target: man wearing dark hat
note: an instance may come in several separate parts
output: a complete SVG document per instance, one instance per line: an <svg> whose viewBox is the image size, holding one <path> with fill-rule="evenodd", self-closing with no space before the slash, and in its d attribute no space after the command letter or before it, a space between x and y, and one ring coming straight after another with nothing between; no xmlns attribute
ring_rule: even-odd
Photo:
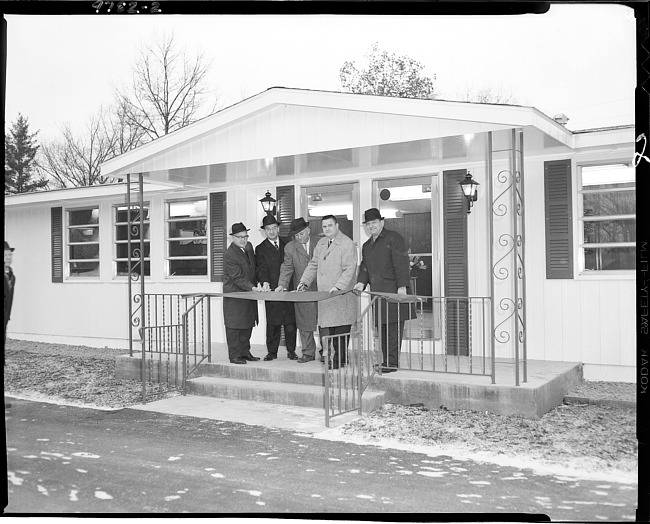
<svg viewBox="0 0 650 524"><path fill-rule="evenodd" d="M274 291L278 292L287 291L297 287L304 272L313 254L316 242L310 240L310 224L301 217L292 221L290 235L295 238L284 247L284 260L281 266L278 286ZM318 313L318 307L316 302L294 302L296 324L299 331L302 345L302 355L297 362L303 363L315 360L316 343L313 332L317 329ZM317 291L316 280L306 289L310 291ZM320 349L321 361L325 360Z"/></svg>
<svg viewBox="0 0 650 524"><path fill-rule="evenodd" d="M15 283L15 276L11 268L14 248L11 248L8 242L4 241L4 321L5 343L6 346L6 337L8 322L10 318L13 300ZM3 362L4 360L4 345L3 347Z"/></svg>
<svg viewBox="0 0 650 524"><path fill-rule="evenodd" d="M271 291L277 288L282 263L284 259L285 247L290 240L279 237L279 224L273 215L266 215L262 222L262 227L267 238L256 247L255 252L257 281L262 283L263 291ZM266 334L267 354L264 358L265 362L276 359L282 331L284 326L285 341L289 359L297 361L296 348L296 321L293 302L279 302L266 300L265 304L267 325Z"/></svg>
<svg viewBox="0 0 650 524"><path fill-rule="evenodd" d="M255 284L256 280L256 273L255 258L252 245L248 240L248 230L243 223L232 224L231 230L232 242L224 254L224 276L223 289L224 293L235 292L261 291L261 287ZM260 357L254 357L250 351L250 339L253 327L258 323L257 301L223 297L223 312L230 363L244 364L248 361L257 361Z"/></svg>
<svg viewBox="0 0 650 524"><path fill-rule="evenodd" d="M384 219L377 208L370 208L364 212L364 223L371 237L362 246L362 260L354 290L363 291L369 283L371 291L393 293L407 295L410 288L410 270L408 252L404 238L398 233L384 228ZM381 341L383 360L382 373L395 372L399 366L399 356L405 321L411 316L409 304L398 304L380 300L375 316L375 325L381 324Z"/></svg>

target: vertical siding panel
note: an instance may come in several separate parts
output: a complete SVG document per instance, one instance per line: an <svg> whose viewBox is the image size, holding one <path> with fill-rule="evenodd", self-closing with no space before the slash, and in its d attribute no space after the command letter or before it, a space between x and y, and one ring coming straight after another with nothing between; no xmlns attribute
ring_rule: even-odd
<svg viewBox="0 0 650 524"><path fill-rule="evenodd" d="M545 316L545 323L544 325L545 337L547 341L545 358L549 360L558 361L562 360L564 336L563 331L564 303L563 305L562 287L558 281L557 285L550 285L546 286L545 300L544 304Z"/></svg>
<svg viewBox="0 0 650 524"><path fill-rule="evenodd" d="M581 296L582 318L580 325L584 350L582 360L586 363L600 363L601 359L601 346L602 342L600 334L601 315L600 304L601 300L600 288L597 282L586 282L582 281L580 285L582 289ZM607 318L604 314L601 318Z"/></svg>
<svg viewBox="0 0 650 524"><path fill-rule="evenodd" d="M562 360L572 362L582 362L583 359L581 326L582 320L581 311L580 288L572 281L563 281L562 284L563 305L565 314L563 317L563 324L564 347Z"/></svg>
<svg viewBox="0 0 650 524"><path fill-rule="evenodd" d="M600 326L600 332L602 344L601 348L600 363L617 365L620 364L620 353L621 349L620 334L620 327L617 321L620 309L618 289L619 281L602 281L599 283L600 291L600 310L604 313Z"/></svg>
<svg viewBox="0 0 650 524"><path fill-rule="evenodd" d="M619 315L618 319L620 327L620 365L632 366L636 366L635 353L632 349L636 347L636 318L635 289L633 281L619 281L619 307L618 311Z"/></svg>

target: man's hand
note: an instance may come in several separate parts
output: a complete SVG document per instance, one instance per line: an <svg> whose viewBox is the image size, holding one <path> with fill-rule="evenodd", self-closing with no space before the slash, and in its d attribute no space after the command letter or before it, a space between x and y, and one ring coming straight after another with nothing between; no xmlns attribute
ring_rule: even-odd
<svg viewBox="0 0 650 524"><path fill-rule="evenodd" d="M397 291L397 294L403 295L407 295L407 290L406 286L401 286L403 287L399 287Z"/></svg>
<svg viewBox="0 0 650 524"><path fill-rule="evenodd" d="M276 288L275 288L274 292L281 292L285 291L285 288L282 286L280 285Z"/></svg>
<svg viewBox="0 0 650 524"><path fill-rule="evenodd" d="M269 292L271 291L270 284L268 282L264 282L262 287L262 291L265 292Z"/></svg>
<svg viewBox="0 0 650 524"><path fill-rule="evenodd" d="M365 290L366 285L360 282L358 282L358 284L357 282L353 288L353 291L357 294Z"/></svg>
<svg viewBox="0 0 650 524"><path fill-rule="evenodd" d="M258 282L258 285L252 287L251 290L251 291L256 292L260 292L262 291L262 287L261 287Z"/></svg>
<svg viewBox="0 0 650 524"><path fill-rule="evenodd" d="M336 287L334 287L328 292L332 293L340 290Z"/></svg>
<svg viewBox="0 0 650 524"><path fill-rule="evenodd" d="M300 282L297 287L297 291L302 292L300 291L305 291L307 288L307 286L302 282Z"/></svg>

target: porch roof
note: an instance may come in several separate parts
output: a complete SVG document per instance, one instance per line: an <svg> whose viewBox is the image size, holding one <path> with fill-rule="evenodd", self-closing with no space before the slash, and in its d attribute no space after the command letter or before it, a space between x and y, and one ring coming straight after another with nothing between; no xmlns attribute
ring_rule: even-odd
<svg viewBox="0 0 650 524"><path fill-rule="evenodd" d="M400 98L275 87L222 110L193 124L105 162L101 167L101 175L107 177L121 177L130 173L143 173L144 177L163 183L178 179L168 177L170 172L186 168L252 160L426 139L438 139L522 127L534 130L526 147L542 150L549 147L573 148L573 133L533 107ZM194 181L190 171L180 185L188 185L205 179L205 172L200 168Z"/></svg>

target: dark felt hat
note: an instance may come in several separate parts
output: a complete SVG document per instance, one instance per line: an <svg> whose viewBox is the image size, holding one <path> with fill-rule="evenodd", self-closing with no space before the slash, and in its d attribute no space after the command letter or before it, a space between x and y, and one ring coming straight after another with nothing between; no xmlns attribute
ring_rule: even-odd
<svg viewBox="0 0 650 524"><path fill-rule="evenodd" d="M14 248L10 247L10 246L7 241L4 241L4 251L9 250L13 252L14 250Z"/></svg>
<svg viewBox="0 0 650 524"><path fill-rule="evenodd" d="M291 224L290 233L292 235L294 235L300 232L309 227L309 223L304 220L304 218L300 217L298 218L293 220Z"/></svg>
<svg viewBox="0 0 650 524"><path fill-rule="evenodd" d="M230 235L235 235L242 232L247 231L249 231L244 224L240 222L241 223L236 223L232 225Z"/></svg>
<svg viewBox="0 0 650 524"><path fill-rule="evenodd" d="M273 225L279 225L279 223L273 215L269 215L267 214L263 219L261 228L265 228L266 226Z"/></svg>
<svg viewBox="0 0 650 524"><path fill-rule="evenodd" d="M375 220L382 220L384 219L377 208L370 208L364 212L364 220L363 222L364 224L370 221Z"/></svg>

